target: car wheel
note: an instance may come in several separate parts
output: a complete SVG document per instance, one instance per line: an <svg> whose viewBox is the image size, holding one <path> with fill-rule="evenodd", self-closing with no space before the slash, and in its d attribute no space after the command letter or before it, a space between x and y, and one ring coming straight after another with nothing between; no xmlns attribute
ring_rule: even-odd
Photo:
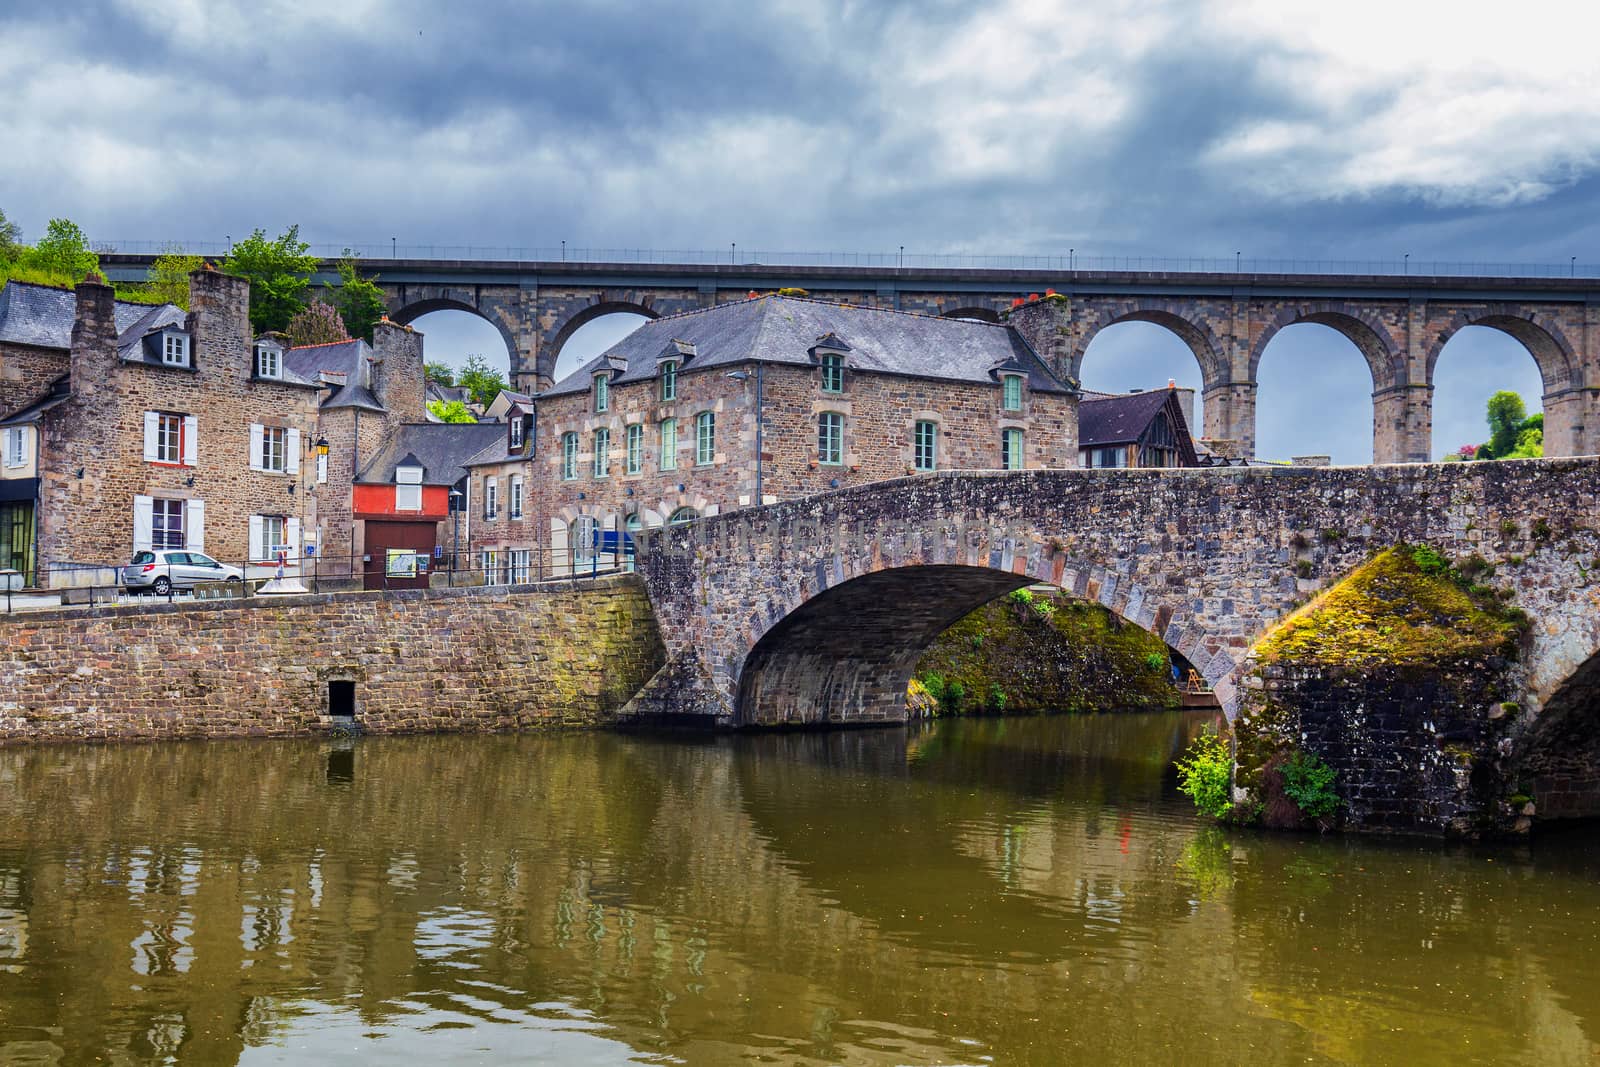
<svg viewBox="0 0 1600 1067"><path fill-rule="evenodd" d="M172 589L172 584L170 579L165 576L160 576L155 579L153 585L153 591L158 596L164 597L169 595Z"/></svg>

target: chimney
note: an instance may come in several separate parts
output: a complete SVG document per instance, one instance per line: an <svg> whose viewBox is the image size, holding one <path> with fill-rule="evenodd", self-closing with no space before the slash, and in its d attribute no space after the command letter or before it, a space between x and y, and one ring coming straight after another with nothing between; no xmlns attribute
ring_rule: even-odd
<svg viewBox="0 0 1600 1067"><path fill-rule="evenodd" d="M109 380L116 363L118 332L116 325L114 290L98 272L91 272L85 280L77 286L74 324L71 333L69 363L69 384L74 393L86 396L93 393L97 386Z"/></svg>
<svg viewBox="0 0 1600 1067"><path fill-rule="evenodd" d="M401 326L384 317L373 327L372 391L387 412L390 422L421 421L426 417L423 335L408 326Z"/></svg>
<svg viewBox="0 0 1600 1067"><path fill-rule="evenodd" d="M1070 376L1071 311L1067 298L1056 293L1044 298L1014 303L1005 322L1023 338L1054 373L1065 382Z"/></svg>
<svg viewBox="0 0 1600 1067"><path fill-rule="evenodd" d="M214 370L228 369L248 378L253 370L253 337L249 318L250 286L248 279L222 273L208 263L190 274L190 311L186 325L191 334L194 366L204 374Z"/></svg>

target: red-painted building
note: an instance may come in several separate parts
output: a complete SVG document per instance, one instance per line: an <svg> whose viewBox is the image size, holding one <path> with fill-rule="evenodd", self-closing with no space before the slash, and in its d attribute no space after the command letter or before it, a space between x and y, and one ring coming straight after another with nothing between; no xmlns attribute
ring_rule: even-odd
<svg viewBox="0 0 1600 1067"><path fill-rule="evenodd" d="M401 425L352 486L352 520L362 528L357 540L361 546L365 588L422 588L428 585L430 572L452 564L457 536L463 546L468 543L467 470L462 464L504 434L500 424L415 423Z"/></svg>

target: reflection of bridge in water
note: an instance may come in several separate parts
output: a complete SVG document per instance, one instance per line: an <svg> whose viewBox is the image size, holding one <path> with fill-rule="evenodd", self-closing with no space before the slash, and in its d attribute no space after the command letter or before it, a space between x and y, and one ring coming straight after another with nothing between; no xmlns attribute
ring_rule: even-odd
<svg viewBox="0 0 1600 1067"><path fill-rule="evenodd" d="M915 730L767 736L688 743L608 736L391 739L354 745L238 743L0 750L0 774L14 797L0 825L0 1054L58 1048L65 1063L114 1054L198 1063L234 1062L244 1050L340 1023L356 1034L470 1024L479 1043L551 1041L555 1057L594 1056L572 1020L639 1053L733 1061L759 1042L777 1058L917 1062L987 1051L1020 1063L1112 1046L1151 1060L1191 1043L1196 1019L1228 1020L1225 1047L1248 1041L1304 1059L1382 1038L1438 1055L1443 1039L1494 1050L1512 1039L1549 1050L1589 1050L1600 1013L1588 975L1594 930L1553 945L1529 879L1485 878L1477 858L1250 837L1233 842L1168 814L1160 783L1183 732L1158 715L945 723ZM1473 1005L1444 1039L1429 1025L1438 975L1452 974L1452 1000ZM1594 875L1586 866L1551 888L1566 904ZM1413 935L1424 927L1439 938L1438 955L1417 954ZM1072 750L1122 754L1109 772ZM1483 959L1511 967L1512 983Z"/></svg>

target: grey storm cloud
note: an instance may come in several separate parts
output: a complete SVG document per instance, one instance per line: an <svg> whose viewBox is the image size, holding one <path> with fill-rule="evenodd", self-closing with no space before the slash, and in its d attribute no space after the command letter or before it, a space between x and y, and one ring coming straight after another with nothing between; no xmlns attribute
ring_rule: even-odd
<svg viewBox="0 0 1600 1067"><path fill-rule="evenodd" d="M1125 0L1119 3L819 1L805 4L457 3L349 0L333 5L186 0L86 0L69 6L11 3L0 11L0 77L9 89L0 117L0 206L32 236L53 216L73 217L97 240L212 240L295 223L315 243L550 246L836 250L1175 256L1342 260L1599 261L1600 82L1586 48L1595 18L1549 0L1528 0L1519 20L1477 18L1470 2L1448 21L1378 0L1329 5L1300 0ZM1262 441L1360 459L1370 444L1370 404L1356 400L1323 449L1274 434L1329 421L1282 405L1262 405ZM1182 351L1138 329L1105 342L1124 386L1189 374ZM1305 332L1292 365L1303 380L1330 374L1360 398L1366 370L1343 342ZM1526 359L1512 344L1482 364L1486 390ZM1466 398L1457 429L1466 434L1482 400ZM1276 356L1262 370L1265 394Z"/></svg>

